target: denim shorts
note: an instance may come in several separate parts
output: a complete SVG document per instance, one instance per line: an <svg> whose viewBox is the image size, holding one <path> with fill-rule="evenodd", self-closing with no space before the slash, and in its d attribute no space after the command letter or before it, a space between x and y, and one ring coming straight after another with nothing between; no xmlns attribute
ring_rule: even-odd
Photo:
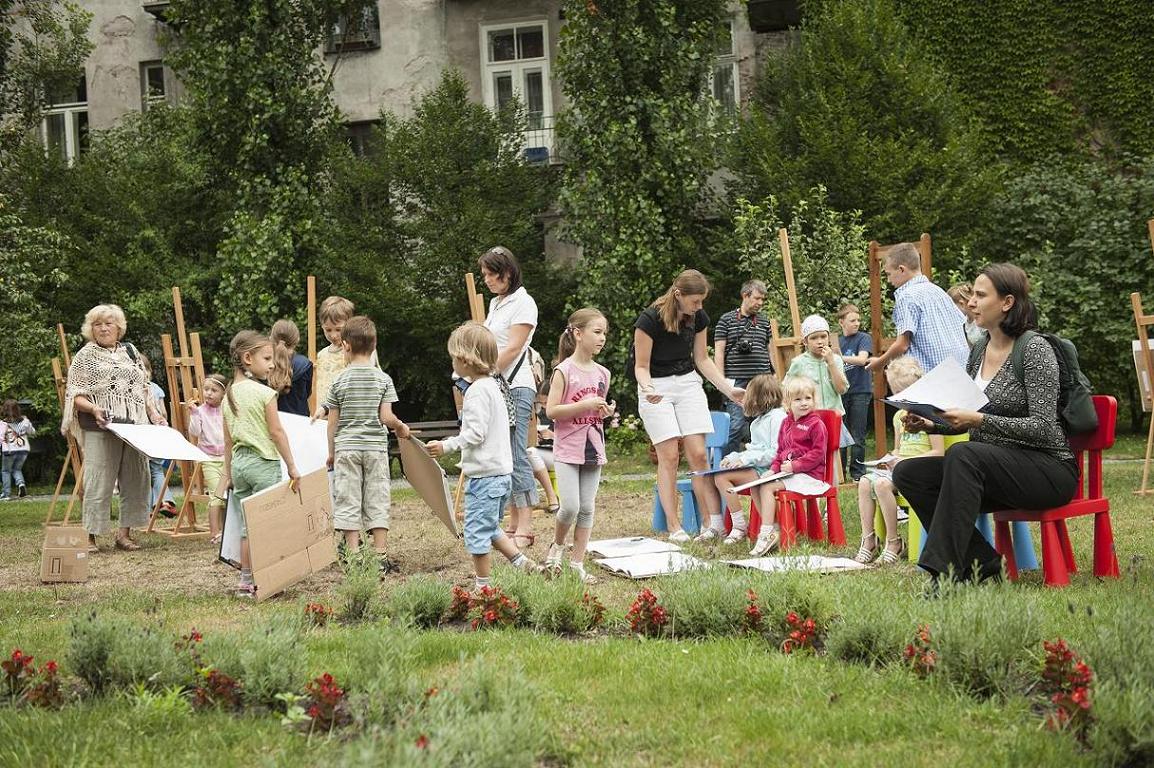
<svg viewBox="0 0 1154 768"><path fill-rule="evenodd" d="M494 476L469 479L465 491L465 507L464 536L467 551L472 555L485 555L491 551L492 541L501 534L500 521L504 509L512 494L512 480L510 475L499 475Z"/></svg>

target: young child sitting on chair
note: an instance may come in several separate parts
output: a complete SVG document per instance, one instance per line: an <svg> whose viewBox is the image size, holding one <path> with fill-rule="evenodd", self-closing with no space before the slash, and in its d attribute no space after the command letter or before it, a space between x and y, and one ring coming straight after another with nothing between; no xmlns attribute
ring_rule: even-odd
<svg viewBox="0 0 1154 768"><path fill-rule="evenodd" d="M907 411L899 410L893 417L895 440L891 461L878 465L862 477L858 483L858 501L862 532L861 545L854 559L861 564L875 561L880 564L892 564L900 561L905 549L898 531L898 506L892 479L892 470L897 463L907 458L922 456L940 456L944 454L944 438L940 435L905 432L902 420ZM885 370L890 389L896 396L923 376L924 372L916 360L907 355L892 361ZM881 509L886 531L886 544L878 555L879 545L874 528L874 497Z"/></svg>

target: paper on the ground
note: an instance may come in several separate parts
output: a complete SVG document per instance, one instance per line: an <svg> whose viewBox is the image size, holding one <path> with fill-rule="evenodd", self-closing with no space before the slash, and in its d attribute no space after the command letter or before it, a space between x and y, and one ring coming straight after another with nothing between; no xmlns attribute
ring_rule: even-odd
<svg viewBox="0 0 1154 768"><path fill-rule="evenodd" d="M899 457L892 453L888 453L881 458L874 460L861 462L864 466L875 467L884 464L889 464Z"/></svg>
<svg viewBox="0 0 1154 768"><path fill-rule="evenodd" d="M595 563L610 571L634 579L640 579L709 567L709 563L681 552L668 551L613 558L596 559Z"/></svg>
<svg viewBox="0 0 1154 768"><path fill-rule="evenodd" d="M676 544L647 537L638 536L603 540L591 541L587 546L587 550L590 554L604 558L616 558L629 556L662 552L678 552L681 548Z"/></svg>
<svg viewBox="0 0 1154 768"><path fill-rule="evenodd" d="M120 438L150 458L201 462L211 460L211 457L189 442L179 431L167 426L110 423L107 428Z"/></svg>
<svg viewBox="0 0 1154 768"><path fill-rule="evenodd" d="M728 489L729 493L736 493L770 482L783 479L792 475L792 472L777 472L764 475L755 480Z"/></svg>
<svg viewBox="0 0 1154 768"><path fill-rule="evenodd" d="M985 394L954 358L949 357L899 394L884 400L896 407L903 408L925 415L922 410L916 410L910 406L930 406L941 411L956 409L978 411L989 402Z"/></svg>
<svg viewBox="0 0 1154 768"><path fill-rule="evenodd" d="M304 476L326 466L328 454L327 422L321 419L311 423L308 417L282 412L279 417L287 438L299 475ZM282 476L287 476L286 469L282 461Z"/></svg>
<svg viewBox="0 0 1154 768"><path fill-rule="evenodd" d="M841 571L867 569L869 566L849 558L833 557L826 557L817 555L784 556L769 557L735 560L723 560L722 562L733 566L770 572L801 571L827 573Z"/></svg>

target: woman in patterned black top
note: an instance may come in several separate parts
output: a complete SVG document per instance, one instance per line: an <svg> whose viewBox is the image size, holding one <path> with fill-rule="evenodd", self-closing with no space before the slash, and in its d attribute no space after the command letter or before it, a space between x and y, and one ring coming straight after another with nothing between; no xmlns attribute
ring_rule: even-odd
<svg viewBox="0 0 1154 768"><path fill-rule="evenodd" d="M970 357L966 371L985 392L990 401L981 411L953 410L943 413L951 428L938 427L913 413L905 419L907 428L956 435L968 430L970 441L954 444L943 457L911 458L895 466L893 481L921 520L929 536L918 563L935 579L947 573L957 580L985 579L1001 575L1001 558L974 525L982 511L1007 508L1044 509L1065 504L1072 498L1078 483L1078 469L1058 416L1059 370L1054 350L1040 334L1029 340L1024 351L1022 381L1017 376L1010 358L1017 337L1036 326L1036 311L1029 297L1029 280L1022 268L1009 264L993 264L985 267L975 281L969 307L978 325L988 333L988 343L978 343Z"/></svg>

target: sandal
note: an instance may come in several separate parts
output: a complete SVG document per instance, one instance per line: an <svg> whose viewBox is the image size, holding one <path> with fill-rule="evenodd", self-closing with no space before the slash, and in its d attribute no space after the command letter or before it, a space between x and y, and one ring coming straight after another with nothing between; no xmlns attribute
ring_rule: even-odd
<svg viewBox="0 0 1154 768"><path fill-rule="evenodd" d="M886 539L886 545L877 559L877 563L885 565L899 563L905 554L905 547L902 539L899 537L895 539ZM899 545L896 552L889 549L889 545L895 542Z"/></svg>
<svg viewBox="0 0 1154 768"><path fill-rule="evenodd" d="M535 534L523 534L511 533L509 536L514 545L520 550L533 546L535 543ZM522 544L521 540L527 540L529 544Z"/></svg>
<svg viewBox="0 0 1154 768"><path fill-rule="evenodd" d="M222 543L222 538L223 534L219 533L209 538L209 543L214 545Z"/></svg>
<svg viewBox="0 0 1154 768"><path fill-rule="evenodd" d="M871 534L869 538L863 537L858 551L853 558L855 562L864 564L872 562L878 554L878 546L876 534ZM866 547L866 541L872 539L873 543L873 547Z"/></svg>
<svg viewBox="0 0 1154 768"><path fill-rule="evenodd" d="M560 507L559 503L554 503L549 505L545 508L546 514L556 515L559 511Z"/></svg>
<svg viewBox="0 0 1154 768"><path fill-rule="evenodd" d="M128 537L119 537L115 539L115 548L124 551L137 551L141 549L141 546Z"/></svg>

